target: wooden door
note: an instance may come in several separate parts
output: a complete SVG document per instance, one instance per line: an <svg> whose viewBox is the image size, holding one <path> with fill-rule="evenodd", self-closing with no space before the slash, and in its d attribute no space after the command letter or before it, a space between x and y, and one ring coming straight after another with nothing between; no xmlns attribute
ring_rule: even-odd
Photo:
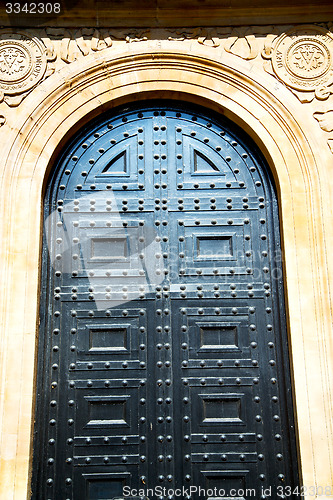
<svg viewBox="0 0 333 500"><path fill-rule="evenodd" d="M33 499L96 500L145 495L151 498L176 498L178 490L183 498L266 498L271 489L273 499L287 486L297 486L297 465L284 301L277 201L268 167L252 141L232 123L204 110L162 101L116 111L95 120L78 134L59 159L46 194L37 400L34 453Z"/></svg>

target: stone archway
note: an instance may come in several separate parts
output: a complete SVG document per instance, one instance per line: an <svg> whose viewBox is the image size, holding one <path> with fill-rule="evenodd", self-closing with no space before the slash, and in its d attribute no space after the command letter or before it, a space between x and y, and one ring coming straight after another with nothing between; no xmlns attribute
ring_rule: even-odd
<svg viewBox="0 0 333 500"><path fill-rule="evenodd" d="M21 104L22 119L10 125L11 131L6 137L3 188L7 200L2 238L5 271L2 275L3 285L3 326L3 380L7 385L2 390L2 445L1 472L7 479L0 484L4 492L13 489L17 498L25 494L29 467L30 427L34 374L31 361L34 356L37 309L41 195L45 172L52 167L52 156L78 125L100 110L109 108L114 103L130 101L139 97L160 95L179 97L220 110L248 131L265 155L273 171L279 191L285 264L289 330L293 361L300 450L304 485L329 484L331 471L329 439L330 433L329 382L330 378L329 349L330 308L326 270L327 257L325 235L329 217L322 211L328 188L325 151L317 161L313 154L321 140L306 123L302 123L301 105L282 89L277 93L271 80L254 75L227 55L222 63L208 57L199 45L189 56L177 45L172 52L164 42L147 50L141 47L119 53L113 52L111 57L102 53L82 63L74 63L56 79L43 84ZM324 420L326 425L316 425Z"/></svg>

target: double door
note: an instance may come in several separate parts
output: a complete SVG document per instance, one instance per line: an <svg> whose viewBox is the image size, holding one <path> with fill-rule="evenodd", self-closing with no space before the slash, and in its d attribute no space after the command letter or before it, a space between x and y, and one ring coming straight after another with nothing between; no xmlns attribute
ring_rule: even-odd
<svg viewBox="0 0 333 500"><path fill-rule="evenodd" d="M284 311L278 225L275 192L263 161L239 130L215 117L207 118L201 109L190 110L154 103L140 109L128 109L96 121L80 133L61 158L46 195L43 281L45 293L42 299L34 473L34 499L102 500L127 495L154 498L210 498L259 498L270 487L274 498L284 485L294 485L298 478L290 390L290 379Z"/></svg>

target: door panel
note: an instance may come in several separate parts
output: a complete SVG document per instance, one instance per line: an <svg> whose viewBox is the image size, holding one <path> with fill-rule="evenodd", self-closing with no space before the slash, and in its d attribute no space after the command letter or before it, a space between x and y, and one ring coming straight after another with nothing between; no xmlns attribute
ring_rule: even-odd
<svg viewBox="0 0 333 500"><path fill-rule="evenodd" d="M184 487L183 498L203 498L193 487L207 488L204 498L247 498L246 489L254 488L258 499L262 488L272 487L273 498L279 485L297 485L298 477L285 320L276 195L266 165L250 140L234 125L214 115L208 118L202 109L152 103L145 107L122 110L97 120L79 133L59 160L46 195L37 401L34 452L33 499L100 500L122 496L124 486L146 492L158 486L166 489L155 496L172 497L172 490Z"/></svg>

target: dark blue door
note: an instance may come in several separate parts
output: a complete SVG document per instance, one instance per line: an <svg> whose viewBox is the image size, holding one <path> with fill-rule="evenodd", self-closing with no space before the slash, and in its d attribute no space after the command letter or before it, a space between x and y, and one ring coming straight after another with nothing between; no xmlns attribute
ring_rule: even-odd
<svg viewBox="0 0 333 500"><path fill-rule="evenodd" d="M44 254L33 487L35 499L101 500L124 496L146 495L150 498L177 498L180 489L182 498L278 498L284 487L297 485L297 466L283 291L277 203L275 191L265 163L253 143L230 122L204 110L160 102L125 109L100 117L79 133L58 160L45 197Z"/></svg>

